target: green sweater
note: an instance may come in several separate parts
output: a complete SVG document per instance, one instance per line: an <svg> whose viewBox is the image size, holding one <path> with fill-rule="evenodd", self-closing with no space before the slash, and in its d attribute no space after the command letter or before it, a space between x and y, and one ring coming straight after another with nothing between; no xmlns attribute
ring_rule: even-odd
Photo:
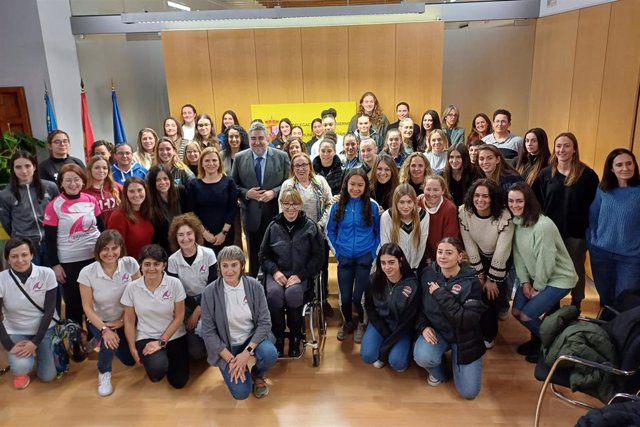
<svg viewBox="0 0 640 427"><path fill-rule="evenodd" d="M576 286L578 278L573 264L558 230L554 223L547 216L541 215L536 224L526 227L522 226L522 219L517 217L512 220L515 225L513 245L514 262L517 275L522 283L531 282L537 291L543 291L547 285L564 289L570 289Z"/></svg>

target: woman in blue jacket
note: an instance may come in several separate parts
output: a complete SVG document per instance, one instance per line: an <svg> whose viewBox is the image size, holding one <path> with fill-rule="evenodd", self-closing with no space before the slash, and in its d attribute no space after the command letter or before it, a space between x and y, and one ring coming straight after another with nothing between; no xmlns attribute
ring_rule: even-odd
<svg viewBox="0 0 640 427"><path fill-rule="evenodd" d="M418 281L402 250L396 243L386 243L380 249L376 263L376 270L365 292L365 305L368 317L368 326L363 338L360 354L364 362L370 364L377 368L382 368L388 362L393 369L399 372L405 371L408 366L415 321L420 305L418 294Z"/></svg>
<svg viewBox="0 0 640 427"><path fill-rule="evenodd" d="M370 196L370 190L366 174L363 169L358 168L350 171L345 177L340 194L340 200L331 207L327 229L327 234L338 263L338 281L341 309L344 321L337 335L338 340L343 341L349 333L354 332L354 342L361 343L364 330L364 310L361 300L366 286L369 280L369 275L380 239L379 233L380 227L379 206ZM358 316L357 320L352 317L352 303L356 309Z"/></svg>

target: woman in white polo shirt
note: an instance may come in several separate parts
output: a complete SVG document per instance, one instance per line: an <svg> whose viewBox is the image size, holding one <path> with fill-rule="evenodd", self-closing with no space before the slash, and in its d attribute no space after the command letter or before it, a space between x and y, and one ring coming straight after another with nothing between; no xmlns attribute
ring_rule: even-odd
<svg viewBox="0 0 640 427"><path fill-rule="evenodd" d="M57 284L53 270L32 264L34 248L32 241L28 238L20 237L9 240L5 245L4 254L10 268L0 272L0 305L2 317L0 323L0 341L8 353L10 368L13 375L13 384L16 389L25 389L30 383L29 374L37 363L37 377L44 382L52 381L56 376L56 371L51 344L54 323L52 319L55 312ZM24 295L28 295L39 308L29 301Z"/></svg>
<svg viewBox="0 0 640 427"><path fill-rule="evenodd" d="M131 354L136 362L142 364L152 382L158 382L167 376L168 382L175 388L184 388L189 378L189 363L184 324L185 302L186 294L179 280L164 273L167 262L167 254L161 246L154 244L142 247L138 260L141 266L142 276L126 287L120 302L124 305L124 313L125 333Z"/></svg>
<svg viewBox="0 0 640 427"><path fill-rule="evenodd" d="M81 270L78 279L84 312L88 320L88 327L94 337L102 336L98 361L98 395L107 396L111 394L113 390L111 383L112 362L114 355L124 364L128 366L135 366L135 361L130 353L124 332L124 310L120 302L124 290L132 281L140 278L139 265L134 258L125 256L125 245L121 234L115 230L106 230L101 234L96 243L94 253L96 261Z"/></svg>
<svg viewBox="0 0 640 427"><path fill-rule="evenodd" d="M200 336L200 328L198 327L202 311L200 305L201 295L205 287L217 278L217 270L216 257L213 249L203 246L203 225L196 215L189 213L174 217L169 229L169 242L172 248L178 250L169 257L167 274L180 280L186 292L185 309L185 325L187 332L187 346L190 358L198 360L205 358L207 354L204 342Z"/></svg>
<svg viewBox="0 0 640 427"><path fill-rule="evenodd" d="M276 363L278 355L274 344L275 338L271 332L271 322L264 289L261 283L255 279L244 275L245 259L242 249L236 246L227 246L218 253L218 263L221 277L205 289L202 295L202 336L207 347L209 364L218 366L233 397L238 400L245 400L253 390L254 397L259 399L265 397L269 391L265 378L267 371ZM255 356L256 362L249 372L248 365L251 356Z"/></svg>

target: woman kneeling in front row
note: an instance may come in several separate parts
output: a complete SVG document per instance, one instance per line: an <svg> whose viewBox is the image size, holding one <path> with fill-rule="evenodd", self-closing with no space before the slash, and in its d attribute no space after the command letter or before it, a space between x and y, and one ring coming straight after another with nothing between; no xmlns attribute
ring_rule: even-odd
<svg viewBox="0 0 640 427"><path fill-rule="evenodd" d="M166 267L168 258L164 248L153 243L142 248L139 255L142 277L134 281L127 286L120 301L124 308L125 335L133 358L144 366L146 372L152 382L158 382L166 376L172 386L179 389L185 386L189 378L189 358L187 348L186 331L184 325L185 302L186 295L182 284L177 278L168 276L164 271Z"/></svg>
<svg viewBox="0 0 640 427"><path fill-rule="evenodd" d="M414 323L419 309L418 282L401 248L393 243L386 243L380 248L376 263L376 270L365 292L365 306L369 321L368 326L363 337L360 354L365 363L372 364L377 368L381 368L388 362L393 369L399 372L405 371L408 367Z"/></svg>
<svg viewBox="0 0 640 427"><path fill-rule="evenodd" d="M422 270L420 282L420 292L423 307L417 322L418 330L421 334L416 341L414 349L414 359L418 365L426 369L428 373L428 385L436 387L445 380L444 353L452 349L452 367L454 383L459 394L466 399L473 399L479 394L481 385L482 361L481 357L485 353L480 320L485 307L482 301L482 286L476 275L475 270L463 262L464 250L461 240L451 237L444 237L437 246L436 263Z"/></svg>
<svg viewBox="0 0 640 427"><path fill-rule="evenodd" d="M227 246L218 253L219 278L203 290L201 302L202 312L202 334L208 353L208 362L212 365L218 366L233 397L239 400L245 400L253 390L254 397L259 399L265 397L269 391L265 378L266 373L277 361L277 351L274 345L275 339L271 331L271 320L263 287L256 279L243 275L245 260L242 250L236 246ZM247 365L251 355L256 357L256 362L250 372Z"/></svg>

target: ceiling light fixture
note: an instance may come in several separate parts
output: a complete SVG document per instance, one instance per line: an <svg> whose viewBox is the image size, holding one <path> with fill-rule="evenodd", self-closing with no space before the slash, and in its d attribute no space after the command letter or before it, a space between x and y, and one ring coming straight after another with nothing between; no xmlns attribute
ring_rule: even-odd
<svg viewBox="0 0 640 427"><path fill-rule="evenodd" d="M185 11L191 11L191 8L185 5L175 2L169 0L167 3L168 6L173 8Z"/></svg>

